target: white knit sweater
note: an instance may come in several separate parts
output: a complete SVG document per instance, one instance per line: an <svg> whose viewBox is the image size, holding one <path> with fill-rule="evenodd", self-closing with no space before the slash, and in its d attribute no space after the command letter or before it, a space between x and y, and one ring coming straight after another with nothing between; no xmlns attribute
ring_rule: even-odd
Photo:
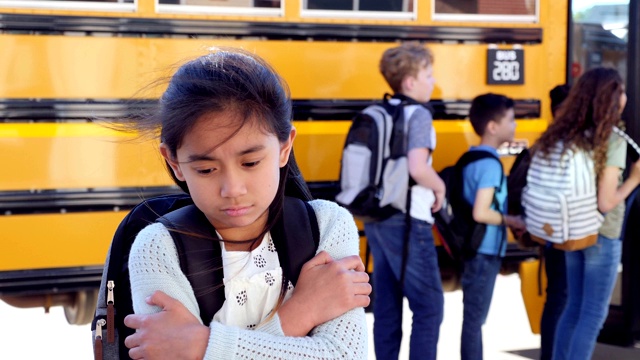
<svg viewBox="0 0 640 360"><path fill-rule="evenodd" d="M278 315L274 316L270 321L261 324L254 330L248 330L222 324L218 322L211 322L210 327L211 331L205 359L309 359L366 359L368 350L367 339L367 326L363 308L358 308L348 312L337 318L314 328L307 337L288 337L284 335ZM160 308L146 304L145 299L155 291L160 290L184 304L195 317L200 319L198 305L190 283L180 268L179 261L174 243L167 229L161 223L155 223L146 227L138 234L130 252L129 265L134 313L147 314L159 312ZM346 210L331 202L320 199L309 202L315 211L320 232L320 239L318 251L325 250L334 260L359 253L359 236L352 215Z"/></svg>

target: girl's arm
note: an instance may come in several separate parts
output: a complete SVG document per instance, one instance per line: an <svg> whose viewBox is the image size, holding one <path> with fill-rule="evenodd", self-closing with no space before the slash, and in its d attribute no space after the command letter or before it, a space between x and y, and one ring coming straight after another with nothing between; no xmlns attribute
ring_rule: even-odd
<svg viewBox="0 0 640 360"><path fill-rule="evenodd" d="M369 306L371 287L368 281L369 277L359 256L353 255L334 261L326 251L322 251L302 267L298 282L291 297L278 310L282 332L287 336L305 336L316 326L333 319L354 308Z"/></svg>
<svg viewBox="0 0 640 360"><path fill-rule="evenodd" d="M305 337L296 337L284 336L279 320L264 324L272 329L258 328L263 331L253 331L229 327L216 323L211 325L211 336L205 359L229 359L240 358L265 359L281 358L332 359L366 359L368 350L367 342L368 332L364 310L359 307L346 312L334 319L317 326ZM332 202L317 200L311 202L317 216L320 233L320 243L318 251L325 250L334 260L359 254L359 236L352 214ZM334 289L317 291L317 300L321 299L321 295L330 295L324 299L335 299L340 296ZM304 285L301 277L298 282L298 289ZM290 302L297 295L295 290ZM311 310L316 305L309 303Z"/></svg>
<svg viewBox="0 0 640 360"><path fill-rule="evenodd" d="M618 186L621 169L616 166L606 166L600 176L598 183L598 208L601 212L605 213L610 211L617 206L620 202L624 201L629 194L640 184L640 160L638 160L632 166L629 177L619 186Z"/></svg>
<svg viewBox="0 0 640 360"><path fill-rule="evenodd" d="M200 324L196 301L187 279L180 270L172 240L163 227L165 246L173 250L164 252L176 259L172 271L135 276L135 269L131 275L132 293L136 315L128 316L126 324L139 330L127 340L127 346L135 346L133 352L146 359L163 358L180 358L202 348L202 337L209 331L206 359L230 359L243 356L256 359L277 357L286 358L367 358L367 331L363 308L353 309L330 321L318 326L306 337L285 337L278 314L255 330L245 330L213 322L209 329ZM334 260L359 253L359 237L352 216L345 210L332 203L324 201L313 201L320 228L321 239L319 251L324 249ZM173 291L170 297L187 299L157 306L147 304L144 300L156 290ZM170 336L161 339L162 328L173 330L163 332L176 334L184 331L196 335L189 341L182 341ZM145 268L156 261L152 258L139 264L129 261L132 269ZM193 317L191 323L184 320L187 308ZM303 288L304 282L302 276L297 287ZM162 310L161 314L149 315ZM158 267L166 263L156 263ZM173 289L180 288L182 292Z"/></svg>

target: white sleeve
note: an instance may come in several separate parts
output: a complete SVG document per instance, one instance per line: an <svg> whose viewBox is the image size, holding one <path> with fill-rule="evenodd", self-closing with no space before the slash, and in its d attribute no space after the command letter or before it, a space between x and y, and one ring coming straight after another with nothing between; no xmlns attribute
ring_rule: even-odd
<svg viewBox="0 0 640 360"><path fill-rule="evenodd" d="M256 330L248 330L213 322L210 326L211 331L205 359L240 359L244 358L259 359L290 358L323 359L366 359L368 351L366 318L362 307L350 311L313 329L308 337L288 337L284 335L277 315ZM146 304L145 298L157 290L161 290L184 304L195 317L200 319L198 305L189 281L181 271L176 249L170 234L164 226L158 223L150 225L141 231L137 237L131 250L129 262L133 304L135 313L144 314L159 312L160 308ZM332 202L317 200L311 202L317 216L320 233L319 251L324 250L335 260L346 256L359 254L359 238L357 228L350 213Z"/></svg>
<svg viewBox="0 0 640 360"><path fill-rule="evenodd" d="M366 359L368 351L367 338L368 331L364 311L361 307L350 311L337 318L314 328L308 337L285 337L278 321L270 321L265 328L261 328L257 331L241 329L223 325L219 323L212 323L209 343L205 359L272 359L276 358L335 359ZM359 254L359 240L358 231L352 216L348 211L331 202L316 199L310 203L315 210L320 232L319 250L326 250L335 260L346 256ZM278 320L277 315L273 320Z"/></svg>
<svg viewBox="0 0 640 360"><path fill-rule="evenodd" d="M129 265L133 309L136 314L147 314L160 312L161 308L146 304L145 299L158 289L181 302L196 318L200 319L199 308L192 287L180 267L176 248L172 238L165 226L160 223L154 223L144 228L137 236L132 246L129 257Z"/></svg>

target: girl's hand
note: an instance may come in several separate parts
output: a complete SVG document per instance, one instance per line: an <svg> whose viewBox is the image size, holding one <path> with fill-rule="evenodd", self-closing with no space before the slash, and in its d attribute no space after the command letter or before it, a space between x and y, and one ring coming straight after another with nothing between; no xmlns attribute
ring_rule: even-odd
<svg viewBox="0 0 640 360"><path fill-rule="evenodd" d="M126 316L124 320L125 325L136 330L135 334L128 336L125 340L125 344L129 349L129 356L133 359L202 359L206 351L210 332L208 327L202 325L198 319L194 317L182 303L160 291L157 291L147 299L147 303L161 308L160 313L148 314L134 314Z"/></svg>
<svg viewBox="0 0 640 360"><path fill-rule="evenodd" d="M321 251L303 266L296 286L291 297L279 308L278 313L283 331L288 336L305 336L316 326L333 319L355 308L368 306L370 302L369 295L372 289L369 283L369 277L359 256L355 255L334 261L325 251Z"/></svg>
<svg viewBox="0 0 640 360"><path fill-rule="evenodd" d="M515 233L519 234L525 231L526 231L526 224L521 216L505 215L504 217L506 225Z"/></svg>
<svg viewBox="0 0 640 360"><path fill-rule="evenodd" d="M633 164L630 170L629 177L630 178L632 178L636 180L636 182L640 183L640 159Z"/></svg>

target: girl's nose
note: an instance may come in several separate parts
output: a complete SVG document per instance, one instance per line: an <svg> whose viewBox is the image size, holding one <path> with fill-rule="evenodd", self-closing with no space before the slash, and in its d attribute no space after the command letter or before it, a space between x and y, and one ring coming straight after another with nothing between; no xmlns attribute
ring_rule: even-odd
<svg viewBox="0 0 640 360"><path fill-rule="evenodd" d="M236 171L225 171L225 173L222 177L221 192L221 196L227 198L231 198L240 196L246 194L246 189L245 182L242 175Z"/></svg>

